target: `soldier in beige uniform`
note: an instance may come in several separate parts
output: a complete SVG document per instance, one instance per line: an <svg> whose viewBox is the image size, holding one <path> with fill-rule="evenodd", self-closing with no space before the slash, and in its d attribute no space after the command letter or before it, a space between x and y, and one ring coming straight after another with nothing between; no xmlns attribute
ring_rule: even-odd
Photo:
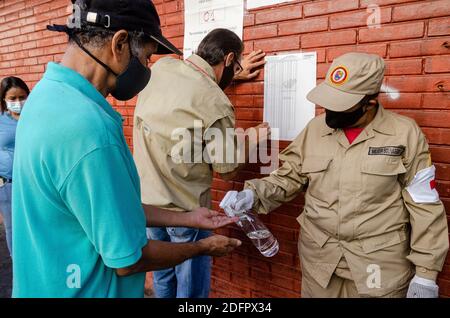
<svg viewBox="0 0 450 318"><path fill-rule="evenodd" d="M249 79L256 76L258 71L241 76L251 68L265 63L258 61L265 55L260 52L250 55L250 62L256 62L243 69L239 62L243 51L243 43L232 31L217 29L208 34L199 46L198 52L184 61L171 58L162 58L152 67L153 79L139 96L135 114L134 133L134 156L141 180L142 196L143 203L178 212L190 211L194 207L211 207L211 189L214 171L226 179L232 178L245 161L241 163L237 160L238 146L234 132L235 124L234 108L223 90L227 88L239 72L242 79ZM192 259L174 268L153 273L154 291L158 298L199 298L208 297L210 286L211 257L204 256ZM160 240L175 242L187 242L196 241L211 234L195 228L149 228L149 235ZM256 147L247 141L243 156L248 158L249 152ZM227 158L231 150L231 161ZM268 128L264 124L258 127Z"/></svg>
<svg viewBox="0 0 450 318"><path fill-rule="evenodd" d="M336 59L328 72L326 80L308 95L309 100L325 108L327 113L313 119L296 139L281 155L283 166L264 179L247 181L245 190L239 194L239 199L230 206L238 210L252 208L259 213L266 214L299 195L302 190L306 189L304 209L298 220L301 226L299 249L302 271L302 297L438 297L436 276L442 269L448 248L448 233L446 215L443 205L435 188L435 168L432 163L426 138L416 123L412 120L384 109L377 99L384 76L384 62L379 56L351 53Z"/></svg>

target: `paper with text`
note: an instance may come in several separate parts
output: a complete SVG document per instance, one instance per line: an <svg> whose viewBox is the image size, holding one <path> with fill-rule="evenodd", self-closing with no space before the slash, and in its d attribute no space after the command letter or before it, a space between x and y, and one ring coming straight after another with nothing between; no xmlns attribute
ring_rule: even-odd
<svg viewBox="0 0 450 318"><path fill-rule="evenodd" d="M279 139L291 141L295 139L306 126L309 121L315 117L315 105L306 99L307 94L316 86L317 65L317 56L316 52L303 53L271 56L266 57L265 76L264 117L264 121L269 123L271 127L279 129Z"/></svg>
<svg viewBox="0 0 450 318"><path fill-rule="evenodd" d="M207 34L214 29L219 28L224 28L235 32L242 40L243 34L244 4L244 0L185 0L185 25L184 48L184 58L186 59L196 51L198 46Z"/></svg>

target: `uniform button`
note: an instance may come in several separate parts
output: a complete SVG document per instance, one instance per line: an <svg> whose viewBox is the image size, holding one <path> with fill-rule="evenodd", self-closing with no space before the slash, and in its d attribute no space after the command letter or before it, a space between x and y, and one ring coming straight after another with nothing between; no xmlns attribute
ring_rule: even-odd
<svg viewBox="0 0 450 318"><path fill-rule="evenodd" d="M427 271L427 269L423 268L418 269L421 271L419 272L426 273Z"/></svg>

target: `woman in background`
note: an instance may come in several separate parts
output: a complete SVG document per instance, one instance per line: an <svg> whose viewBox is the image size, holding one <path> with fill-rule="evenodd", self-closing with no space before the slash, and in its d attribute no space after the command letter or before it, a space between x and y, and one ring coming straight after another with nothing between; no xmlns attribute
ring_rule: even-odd
<svg viewBox="0 0 450 318"><path fill-rule="evenodd" d="M25 102L30 92L28 87L22 79L15 77L7 77L1 81L0 86L0 176L0 212L3 218L3 222L5 227L7 243L10 254L12 253L12 235L11 198L12 180L13 162L15 143L16 126Z"/></svg>

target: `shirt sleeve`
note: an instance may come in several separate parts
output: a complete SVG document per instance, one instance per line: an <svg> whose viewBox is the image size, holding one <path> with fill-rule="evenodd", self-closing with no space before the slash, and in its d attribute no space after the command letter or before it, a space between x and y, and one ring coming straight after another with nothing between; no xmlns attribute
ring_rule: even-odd
<svg viewBox="0 0 450 318"><path fill-rule="evenodd" d="M419 276L430 279L436 279L437 273L442 269L448 249L448 232L446 215L444 207L435 188L435 169L432 163L430 154L428 144L424 135L417 125L415 131L410 137L415 140L410 142L411 148L406 150L404 162L407 171L401 180L404 189L402 192L404 203L410 215L411 233L411 252L408 258L412 263L416 265L416 271Z"/></svg>
<svg viewBox="0 0 450 318"><path fill-rule="evenodd" d="M245 188L253 190L255 197L254 210L261 214L267 214L280 206L284 203L288 202L296 198L308 183L308 179L306 175L302 174L301 170L302 164L302 146L306 132L304 130L280 155L280 159L283 164L279 169L270 174L270 176L260 179L250 180L245 183Z"/></svg>
<svg viewBox="0 0 450 318"><path fill-rule="evenodd" d="M245 156L245 149L239 149L236 137L234 121L231 117L225 117L218 120L208 128L205 131L204 136L206 152L206 157L208 161L212 166L214 172L221 174L229 173L235 171L239 166L239 158L243 150Z"/></svg>
<svg viewBox="0 0 450 318"><path fill-rule="evenodd" d="M139 186L136 187L133 177L133 165L118 146L108 146L96 150L83 157L72 170L60 190L60 194L70 210L80 223L88 238L107 266L111 268L125 268L135 264L142 256L142 248L147 244L146 227L146 221L139 193Z"/></svg>

